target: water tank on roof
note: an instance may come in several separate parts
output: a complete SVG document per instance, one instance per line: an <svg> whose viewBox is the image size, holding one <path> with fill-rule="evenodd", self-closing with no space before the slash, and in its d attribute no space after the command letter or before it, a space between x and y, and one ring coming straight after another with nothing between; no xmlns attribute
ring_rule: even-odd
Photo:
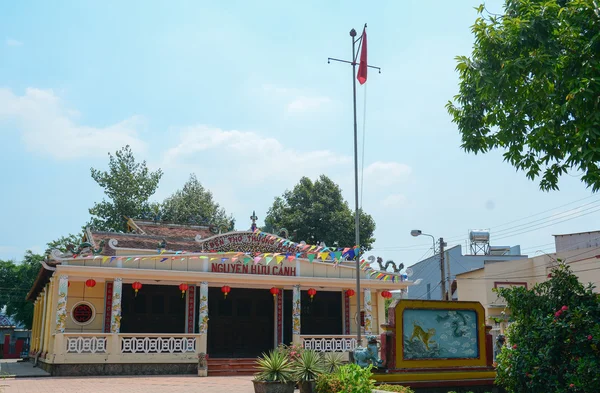
<svg viewBox="0 0 600 393"><path fill-rule="evenodd" d="M485 243L489 242L490 238L490 234L489 231L470 231L469 236L471 242L478 243Z"/></svg>

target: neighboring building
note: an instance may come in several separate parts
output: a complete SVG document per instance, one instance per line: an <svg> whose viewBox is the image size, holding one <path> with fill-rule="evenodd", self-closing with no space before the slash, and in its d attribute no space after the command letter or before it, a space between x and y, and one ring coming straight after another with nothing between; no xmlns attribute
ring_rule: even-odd
<svg viewBox="0 0 600 393"><path fill-rule="evenodd" d="M600 231L594 231L592 232L584 232L571 234L553 235L555 238L555 252L559 253L565 251L573 250L590 248L595 247L600 247Z"/></svg>
<svg viewBox="0 0 600 393"><path fill-rule="evenodd" d="M282 344L298 343L315 349L347 352L355 347L359 321L363 334L381 334L380 324L385 323L384 295L390 290L404 290L411 284L398 273L359 271L362 279L361 294L354 294L357 272L353 260L354 248L333 248L299 243L257 230L232 232L221 234L206 226L188 226L129 220L129 233L115 233L86 231L84 243L65 254L53 251L38 276L27 298L35 303L32 352L43 368L56 375L196 372L199 360L208 357L208 372L214 374L219 367L239 367L241 358L247 358L250 366L255 362L251 359ZM356 308L356 295L361 297L361 313Z"/></svg>
<svg viewBox="0 0 600 393"><path fill-rule="evenodd" d="M0 314L0 357L6 359L14 359L26 356L28 349L30 334L31 332L13 321L10 317L4 314Z"/></svg>
<svg viewBox="0 0 600 393"><path fill-rule="evenodd" d="M584 283L592 283L597 286L600 282L600 246L583 249L576 249L550 254L546 254L522 260L516 260L499 262L486 260L483 267L473 271L457 274L457 294L460 301L477 301L481 303L486 311L486 318L494 327L492 334L503 333L508 324L508 318L511 311L506 309L505 301L494 292L494 288L520 286L531 288L536 284L546 281L552 268L556 266L558 258L570 265L573 272ZM599 292L598 287L593 290Z"/></svg>
<svg viewBox="0 0 600 393"><path fill-rule="evenodd" d="M445 250L444 256L446 269L446 286L450 285L453 294L452 298L456 300L457 296L455 292L456 286L455 278L458 274L483 268L484 262L489 261L501 262L527 259L527 256L520 255L520 246L508 247L488 247L488 254L478 255L463 255L462 246L458 245ZM437 300L442 300L441 281L440 255L436 254L411 266L413 273L411 279L418 284L410 287L408 294L408 299ZM448 266L450 271L450 281L447 280Z"/></svg>

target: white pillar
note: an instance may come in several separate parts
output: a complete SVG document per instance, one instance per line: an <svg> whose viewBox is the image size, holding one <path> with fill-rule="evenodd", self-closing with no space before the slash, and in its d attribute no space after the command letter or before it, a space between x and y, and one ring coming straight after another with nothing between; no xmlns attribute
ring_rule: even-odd
<svg viewBox="0 0 600 393"><path fill-rule="evenodd" d="M365 331L365 335L369 335L372 334L372 311L371 294L371 290L365 287L364 292L364 315L365 323L364 327Z"/></svg>
<svg viewBox="0 0 600 393"><path fill-rule="evenodd" d="M56 325L56 333L64 333L66 325L67 312L66 307L67 303L68 287L68 275L60 275L58 283L58 297L57 302Z"/></svg>
<svg viewBox="0 0 600 393"><path fill-rule="evenodd" d="M301 324L301 294L300 285L293 285L293 299L292 314L293 340L294 344L300 344Z"/></svg>
<svg viewBox="0 0 600 393"><path fill-rule="evenodd" d="M208 323L208 282L204 281L200 283L199 302L199 334L203 335L207 335Z"/></svg>
<svg viewBox="0 0 600 393"><path fill-rule="evenodd" d="M121 314L122 292L122 278L115 278L113 282L112 310L111 317L111 333L119 333L120 331Z"/></svg>

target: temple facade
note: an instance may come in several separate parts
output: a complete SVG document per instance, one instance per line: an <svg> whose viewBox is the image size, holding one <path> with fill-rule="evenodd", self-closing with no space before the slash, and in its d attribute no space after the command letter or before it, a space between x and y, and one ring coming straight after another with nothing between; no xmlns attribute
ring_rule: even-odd
<svg viewBox="0 0 600 393"><path fill-rule="evenodd" d="M30 356L42 367L55 375L71 375L196 372L199 359L208 358L208 374L212 363L220 359L251 359L279 345L293 343L321 351L349 352L357 345L356 334L359 328L364 335L382 333L380 325L385 323L385 300L392 290L406 290L411 283L401 273L374 271L366 261L357 272L355 258L357 247L338 248L294 242L278 235L261 232L254 223L250 230L220 233L207 226L185 226L129 219L129 233L85 231L82 245L70 246L67 253L53 251L41 269L27 298L35 304ZM361 278L361 294L355 291L357 273ZM357 310L356 295L361 297L361 310Z"/></svg>

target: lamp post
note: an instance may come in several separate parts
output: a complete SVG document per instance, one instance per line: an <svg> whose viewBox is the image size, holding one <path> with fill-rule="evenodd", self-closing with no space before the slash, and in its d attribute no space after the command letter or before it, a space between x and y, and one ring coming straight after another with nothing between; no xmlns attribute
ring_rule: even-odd
<svg viewBox="0 0 600 393"><path fill-rule="evenodd" d="M444 247L443 239L440 239L440 259L441 281L441 289L442 295L441 297L443 301L446 297L446 288L444 266L444 256L443 245ZM435 237L432 235L423 233L421 230L411 230L411 234L413 237L424 236L428 236L432 238L433 242L433 246L434 256L436 251L435 244L436 244Z"/></svg>

